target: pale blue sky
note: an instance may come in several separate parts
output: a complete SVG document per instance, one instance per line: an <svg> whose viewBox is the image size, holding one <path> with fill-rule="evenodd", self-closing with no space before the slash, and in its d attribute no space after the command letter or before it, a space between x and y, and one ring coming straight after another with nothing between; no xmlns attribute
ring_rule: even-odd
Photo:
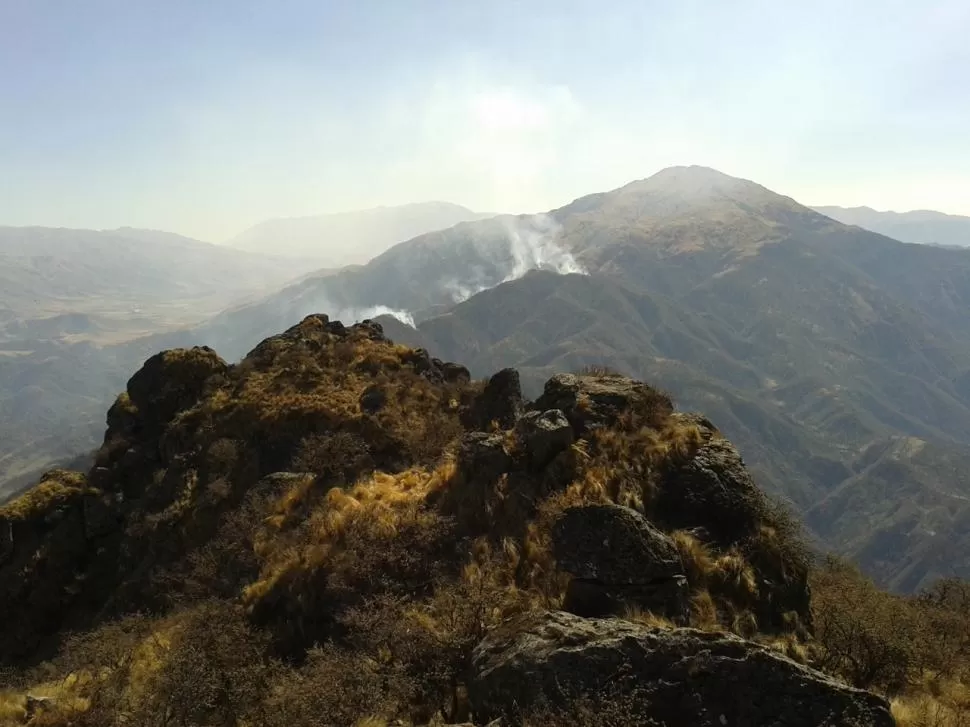
<svg viewBox="0 0 970 727"><path fill-rule="evenodd" d="M809 204L866 204L883 209L931 208L970 215L970 2L682 0L520 0L265 0L0 0L0 223L108 228L124 225L163 228L217 242L262 219L433 199L449 200L485 211L538 211L640 178L672 164L703 164L752 179Z"/></svg>

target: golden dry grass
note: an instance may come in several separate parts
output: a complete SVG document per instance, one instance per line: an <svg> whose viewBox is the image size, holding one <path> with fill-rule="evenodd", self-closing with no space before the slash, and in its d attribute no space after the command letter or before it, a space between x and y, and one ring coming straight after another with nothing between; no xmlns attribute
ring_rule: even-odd
<svg viewBox="0 0 970 727"><path fill-rule="evenodd" d="M621 617L625 620L645 626L652 629L670 630L678 627L671 620L661 615L654 614L653 612L647 611L637 608L632 607L625 610Z"/></svg>
<svg viewBox="0 0 970 727"><path fill-rule="evenodd" d="M266 704L284 704L294 689L311 701L323 688L327 699L340 700L344 689L366 695L386 683L397 689L386 704L436 703L460 693L470 651L488 629L516 612L560 608L570 577L556 567L551 540L553 526L566 507L612 502L632 507L650 518L665 474L693 457L709 435L690 421L677 417L630 414L576 442L540 475L526 470L513 432L498 432L512 465L491 482L457 463L458 412L468 390L429 382L408 367L414 353L353 331L347 340L311 346L328 336L319 320L311 319L294 339L265 341L250 358L166 426L165 441L176 453L199 453L185 465L144 473L150 489L167 497L136 523L140 533L184 538L190 544L200 502L212 506L217 526L198 529L223 550L213 549L214 570L233 564L227 598L238 598L251 618L241 632L256 623L276 654L308 660L311 666L299 671L274 663L266 649L254 662L272 685ZM684 530L671 533L692 588L692 626L753 635L758 626L748 605L758 592L756 575L742 543L716 550ZM114 664L71 685L75 714L115 676L122 679L121 703L152 706L158 688L181 663L218 672L222 665L187 661L199 616L191 600L155 622L130 653L124 673ZM15 511L33 512L80 491L84 481L53 481ZM253 487L262 476L295 462L313 463L312 474L283 480L271 491ZM350 457L358 439L369 447L361 467L331 468L326 459ZM311 646L339 639L317 664L329 685L313 684ZM634 610L625 617L654 629L675 628L667 618ZM391 717L376 708L371 716L358 711L343 723L380 727ZM380 388L384 406L362 413L359 398L370 387ZM767 523L759 537L783 557L784 536ZM219 520L233 509L247 493L254 495L251 514ZM779 638L771 647L795 655L799 646L795 638ZM0 708L16 715L21 694L0 699ZM167 363L193 363L199 352L182 353ZM330 440L346 434L346 454ZM270 469L248 473L248 461ZM119 407L133 409L130 400L119 399Z"/></svg>
<svg viewBox="0 0 970 727"><path fill-rule="evenodd" d="M898 727L970 727L970 694L965 686L959 683L948 683L941 688L916 692L896 697L891 700L891 711Z"/></svg>
<svg viewBox="0 0 970 727"><path fill-rule="evenodd" d="M84 476L75 472L55 471L50 473L37 485L0 508L0 518L11 521L26 520L42 515L82 494L87 490Z"/></svg>
<svg viewBox="0 0 970 727"><path fill-rule="evenodd" d="M446 459L435 469L414 468L397 474L375 473L348 489L331 488L300 524L299 529L290 531L289 536L280 530L287 525L287 514L305 500L313 485L312 479L300 480L280 497L255 541L255 552L261 563L260 578L243 590L244 601L251 604L269 592L281 581L297 573L313 572L333 563L342 552L351 531L377 548L395 538L404 519L410 527L424 524L430 527L436 515L430 511L422 511L420 506L429 494L441 488L454 476L455 464L451 459Z"/></svg>

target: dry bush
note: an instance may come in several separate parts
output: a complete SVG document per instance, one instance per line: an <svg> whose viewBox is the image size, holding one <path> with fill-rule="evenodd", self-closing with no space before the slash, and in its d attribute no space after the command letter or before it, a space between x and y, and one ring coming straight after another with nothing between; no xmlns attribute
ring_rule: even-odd
<svg viewBox="0 0 970 727"><path fill-rule="evenodd" d="M957 693L952 690L934 695L928 691L919 692L894 698L891 703L892 714L898 727L970 727L970 700L964 689Z"/></svg>
<svg viewBox="0 0 970 727"><path fill-rule="evenodd" d="M290 467L291 471L312 473L324 482L335 484L344 484L355 479L374 466L369 446L360 436L350 432L339 431L332 433L308 435L301 440L297 453Z"/></svg>
<svg viewBox="0 0 970 727"><path fill-rule="evenodd" d="M169 574L160 574L155 580L168 580L168 587L172 595L182 594L191 599L203 599L207 598L232 599L238 596L245 584L251 583L259 574L259 563L254 551L258 533L269 508L269 497L256 491L250 491L235 508L225 512L211 537L202 546L190 551L177 570Z"/></svg>
<svg viewBox="0 0 970 727"><path fill-rule="evenodd" d="M327 645L309 650L304 664L295 669L288 668L278 669L263 709L260 724L264 727L346 727L369 715L397 714L405 711L412 698L412 688L404 675L391 673L380 663L360 653L332 645Z"/></svg>
<svg viewBox="0 0 970 727"><path fill-rule="evenodd" d="M427 721L438 712L450 722L468 721L465 680L470 668L472 651L490 630L507 618L535 607L535 595L518 589L514 582L515 556L507 551L493 552L485 541L480 541L471 547L472 559L457 577L439 579L430 595L424 600L386 594L348 611L340 621L347 631L344 639L361 653L371 655L411 690L413 708L412 718Z"/></svg>
<svg viewBox="0 0 970 727"><path fill-rule="evenodd" d="M758 517L758 525L754 533L744 540L740 545L744 555L755 568L774 574L784 580L800 580L805 577L810 567L813 555L805 540L802 524L793 510L784 504L759 491L760 499L755 505Z"/></svg>
<svg viewBox="0 0 970 727"><path fill-rule="evenodd" d="M240 609L224 602L208 601L158 620L135 615L68 639L59 657L28 675L31 682L59 684L52 707L31 724L53 726L96 727L119 724L136 724L146 727L186 727L197 725L235 725L247 719L262 723L263 703L275 666L266 658L268 639L250 627Z"/></svg>
<svg viewBox="0 0 970 727"><path fill-rule="evenodd" d="M135 712L134 721L146 727L182 727L190 725L235 725L246 719L261 719L263 699L268 689L271 675L271 665L268 659L268 637L252 628L239 608L225 602L209 601L197 605L178 620L161 663L144 692L144 699Z"/></svg>
<svg viewBox="0 0 970 727"><path fill-rule="evenodd" d="M457 572L461 561L460 540L451 521L425 505L426 494L440 486L439 479L450 476L453 469L447 466L430 471L415 469L393 475L378 472L348 489L332 488L302 521L288 531L279 531L281 521L270 516L254 547L261 564L259 578L245 590L244 597L259 622L272 623L281 645L288 653L302 649L316 641L326 641L341 610L382 594L409 594L414 598L430 592L437 580L447 572ZM286 508L287 495L281 497L281 506Z"/></svg>
<svg viewBox="0 0 970 727"><path fill-rule="evenodd" d="M816 635L820 650L816 660L820 668L840 675L856 687L880 690L888 694L897 694L918 679L924 657L926 622L910 601L879 589L853 566L828 557L813 573L813 610Z"/></svg>
<svg viewBox="0 0 970 727"><path fill-rule="evenodd" d="M626 378L626 375L615 369L607 365L601 364L592 364L581 367L576 373L581 376L587 376L599 378Z"/></svg>
<svg viewBox="0 0 970 727"><path fill-rule="evenodd" d="M217 476L228 476L232 474L240 459L240 443L236 440L221 437L209 445L206 454L206 470L210 477Z"/></svg>
<svg viewBox="0 0 970 727"><path fill-rule="evenodd" d="M32 725L91 727L116 724L119 718L133 709L132 685L137 684L154 661L151 646L146 644L160 624L157 620L141 615L133 615L105 623L95 630L71 634L65 638L58 656L52 661L43 663L24 673L19 687L23 701L27 695L52 698L51 705L33 719Z"/></svg>

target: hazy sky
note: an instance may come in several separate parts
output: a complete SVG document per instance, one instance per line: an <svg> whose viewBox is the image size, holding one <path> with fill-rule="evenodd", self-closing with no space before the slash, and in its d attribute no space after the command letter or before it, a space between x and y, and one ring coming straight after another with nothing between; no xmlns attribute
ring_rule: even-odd
<svg viewBox="0 0 970 727"><path fill-rule="evenodd" d="M970 1L826 0L807 2L728 0L647 2L643 0L265 0L0 0L0 224L35 224L103 228L124 225L163 228L217 242L262 219L433 199L455 201L483 211L535 211L557 206L586 193L610 189L673 164L703 164L759 182L806 203L874 206L901 210L924 207L970 215Z"/></svg>

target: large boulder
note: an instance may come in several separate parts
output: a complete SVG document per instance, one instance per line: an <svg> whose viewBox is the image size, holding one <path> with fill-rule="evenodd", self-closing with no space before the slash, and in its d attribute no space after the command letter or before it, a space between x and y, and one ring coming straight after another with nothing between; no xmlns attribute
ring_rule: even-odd
<svg viewBox="0 0 970 727"><path fill-rule="evenodd" d="M195 405L205 392L207 383L212 379L224 376L230 368L211 348L203 346L189 349L175 349L161 352L147 359L141 369L132 376L127 385L127 408L118 401L109 413L109 430L113 429L112 424L128 428L139 428L146 437L157 436L176 414ZM110 431L106 439L114 432Z"/></svg>
<svg viewBox="0 0 970 727"><path fill-rule="evenodd" d="M498 434L491 434L484 432L471 432L463 436L459 446L458 467L466 480L491 483L510 470L512 459L506 449L503 437Z"/></svg>
<svg viewBox="0 0 970 727"><path fill-rule="evenodd" d="M407 352L402 355L402 361L410 365L416 372L434 383L440 384L445 382L457 384L469 383L470 375L467 368L456 363L446 362L431 356L426 349L418 348Z"/></svg>
<svg viewBox="0 0 970 727"><path fill-rule="evenodd" d="M535 408L540 410L557 409L562 410L579 435L584 434L588 429L615 424L623 413L635 415L645 424L657 424L673 412L673 406L669 397L644 383L620 375L590 375L558 374L547 381L543 393L535 403Z"/></svg>
<svg viewBox="0 0 970 727"><path fill-rule="evenodd" d="M718 546L728 546L753 534L765 518L766 498L754 482L735 446L725 439L714 436L707 439L690 459L683 461L673 461L665 473L654 504L654 515L667 527L675 529L701 525Z"/></svg>
<svg viewBox="0 0 970 727"><path fill-rule="evenodd" d="M519 372L514 369L508 368L495 373L488 381L483 390L475 399L462 417L464 426L468 429L486 430L490 428L492 422L496 422L502 429L511 429L524 410Z"/></svg>
<svg viewBox="0 0 970 727"><path fill-rule="evenodd" d="M574 443L574 431L561 410L554 409L542 412L534 411L526 413L516 422L515 430L519 445L526 454L530 466L537 470L542 469L561 452Z"/></svg>
<svg viewBox="0 0 970 727"><path fill-rule="evenodd" d="M613 504L569 507L554 524L552 533L554 554L559 568L571 574L574 578L569 587L563 609L582 616L599 616L619 613L626 607L638 607L683 623L689 618L689 594L682 561L671 539L655 528L636 510Z"/></svg>
<svg viewBox="0 0 970 727"><path fill-rule="evenodd" d="M521 724L523 715L543 706L567 707L574 700L606 693L623 699L629 710L630 724L660 723L670 727L820 727L824 725L852 725L856 727L890 727L895 724L886 701L874 694L851 688L762 646L729 634L683 629L654 629L619 619L585 619L563 612L548 612L516 618L498 628L477 646L473 653L469 693L473 713L479 724L502 716L512 725Z"/></svg>

